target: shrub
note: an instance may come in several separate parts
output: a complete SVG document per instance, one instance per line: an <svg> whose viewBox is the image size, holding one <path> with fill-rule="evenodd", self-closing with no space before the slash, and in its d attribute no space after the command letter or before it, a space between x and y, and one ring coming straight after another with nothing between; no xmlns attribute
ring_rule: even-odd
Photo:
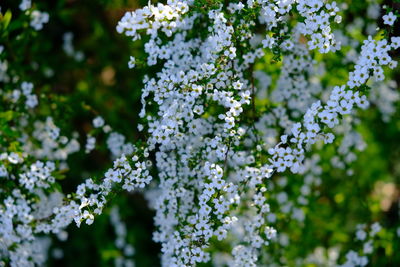
<svg viewBox="0 0 400 267"><path fill-rule="evenodd" d="M140 7L125 1L89 1L85 3L59 1L48 3L25 1L1 3L0 26L0 95L2 103L0 107L0 266L66 265L133 266L153 266L161 262L162 266L377 266L394 266L400 264L400 257L395 253L399 248L399 129L397 50L400 46L397 23L399 2L298 0L260 1L169 0L165 3L140 3ZM150 242L149 231L153 231L152 238L160 247ZM148 226L150 216L154 216L154 226ZM134 11L125 11L131 5Z"/></svg>

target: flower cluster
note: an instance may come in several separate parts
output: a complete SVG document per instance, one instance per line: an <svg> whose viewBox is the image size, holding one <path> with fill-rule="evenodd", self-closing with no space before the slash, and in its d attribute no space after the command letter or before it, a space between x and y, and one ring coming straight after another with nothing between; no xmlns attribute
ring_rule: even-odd
<svg viewBox="0 0 400 267"><path fill-rule="evenodd" d="M375 223L370 226L370 233L364 231L365 225L357 225L356 239L364 242L363 244L362 253L358 253L352 250L346 254L346 262L338 266L344 267L363 266L367 266L368 260L367 255L372 253L374 248L373 247L374 238L379 231L380 233L381 227L379 223Z"/></svg>
<svg viewBox="0 0 400 267"><path fill-rule="evenodd" d="M155 210L153 240L161 244L162 266L191 266L212 261L233 266L259 266L264 259L262 250L273 242L286 247L290 238L278 228L285 217L302 226L307 220L307 206L319 193L323 169L320 155L310 155L313 150L332 144L336 154L328 160L329 164L352 175L354 171L348 166L357 159L356 153L366 147L355 126L359 123L355 107L366 110L372 103L378 105L383 114L389 116L395 112L394 103L399 94L373 91L369 100L369 79L384 85L386 66L392 70L398 66L389 53L400 47L400 37L377 39L370 36L361 43L352 41L349 34L334 29L342 20L337 2L295 0L279 1L249 0L245 2L184 1L168 0L166 4L149 5L125 14L117 25L117 31L137 41L143 35L147 66L158 70L154 75L147 75L143 78L139 131L146 138L137 143L116 131L100 116L95 117L85 133L86 143L81 147L78 132L69 133L60 127L55 116L42 116L38 99L31 84L9 70L7 60L0 61L0 80L9 86L0 92L5 105L0 114L5 139L0 144L0 179L8 184L0 187L0 257L9 259L10 266L30 266L43 264L44 257L34 256L36 245L42 249L38 255L45 255L50 244L37 236L51 233L61 235L73 221L79 227L82 223L93 224L96 216L102 214L111 198L123 190L129 192L146 188L145 195L151 207ZM64 194L57 190L57 181L68 168L68 156L74 153L89 153L104 145L113 164L101 176L84 179L71 194ZM324 65L316 62L315 57L340 50L343 46L351 52L339 63L347 66L354 62L354 70L348 73L348 80L339 85L322 80L328 73ZM127 230L116 207L111 210L111 220L117 235L116 246L124 255L115 262L117 266L132 266L133 247L126 242ZM365 241L362 255L350 250L343 266L365 266L368 262L365 254L372 253L372 239L381 228L373 223L369 236L360 225L356 234L358 240ZM50 19L47 13L32 9L31 1L23 0L19 7L30 19L30 26L39 32ZM72 33L65 33L62 47L67 55L78 61L83 61L83 53L74 50ZM260 68L267 60L279 64L278 72ZM390 12L383 17L384 25L393 25L397 16ZM131 55L128 68L142 67L142 60ZM295 182L283 174L290 172L305 178ZM368 8L370 19L379 17ZM223 252L229 255L221 260ZM153 180L153 171L158 173Z"/></svg>
<svg viewBox="0 0 400 267"><path fill-rule="evenodd" d="M121 220L119 211L118 207L114 206L111 210L110 219L115 231L116 235L115 246L122 251L122 256L115 259L115 267L135 267L134 261L130 258L134 255L135 251L134 247L128 243L126 239L127 235L127 229L125 223Z"/></svg>
<svg viewBox="0 0 400 267"><path fill-rule="evenodd" d="M369 103L365 95L360 95L360 91L355 91L358 87L365 83L369 77L369 72L374 71L377 80L382 80L384 77L379 77L376 73L379 69L382 76L383 72L382 66L387 65L392 62L391 58L388 54L389 49L398 49L397 44L388 45L386 40L380 41L374 41L370 38L364 41L362 48L361 55L355 67L355 71L349 74L348 89L346 85L334 87L326 104L322 105L320 101L314 102L304 115L303 123L295 123L291 130L291 136L285 135L281 136L281 143L274 148L270 148L269 152L272 156L271 164L276 168L278 172L283 172L288 168L295 173L299 172L301 168L301 163L304 158L304 150L307 145L314 144L317 140L321 139L326 143L332 143L334 136L332 133L324 133L323 127L333 128L339 124L339 116L350 114L354 106L357 106L364 109L368 107ZM281 147L281 144L286 145L287 143L292 145L285 148Z"/></svg>

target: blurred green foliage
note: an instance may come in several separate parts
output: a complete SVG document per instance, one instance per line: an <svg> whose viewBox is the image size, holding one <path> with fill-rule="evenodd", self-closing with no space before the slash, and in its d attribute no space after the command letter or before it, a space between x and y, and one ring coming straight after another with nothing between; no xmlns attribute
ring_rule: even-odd
<svg viewBox="0 0 400 267"><path fill-rule="evenodd" d="M21 26L26 25L30 22L21 15L18 6L21 1L5 0L0 3L4 15L0 18L1 36L0 43L13 52L8 60L11 69L17 70L22 79L35 82L35 91L40 92L40 116L53 116L63 131L78 131L83 139L90 130L91 119L100 113L115 129L133 141L139 138L136 128L140 106L139 101L144 70L130 71L127 66L129 55L140 53L141 42L133 43L117 33L115 29L117 22L125 12L146 5L149 1L115 0L85 0L33 1L34 6L49 13L51 23L45 24L43 29L38 33L32 29L21 33ZM68 229L69 237L67 242L62 242L54 238L53 248L61 248L65 256L59 260L52 257L50 249L49 266L111 266L115 257L120 253L115 247L115 234L106 211L91 227L85 225L79 228L72 224ZM120 214L128 229L128 240L135 248L136 252L134 258L137 266L159 266L159 255L160 247L152 241L153 222L153 212L149 210L142 195L121 193L115 201L121 204ZM70 169L61 183L64 193L72 192L84 178L82 174L89 173L94 176L102 174L111 164L107 151L102 150L86 155L79 153L71 156L68 162ZM67 55L63 50L63 35L68 32L74 33L73 45L75 49L83 52L85 58L80 62ZM1 125L14 115L10 112L2 112L0 116ZM13 135L11 127L6 133Z"/></svg>

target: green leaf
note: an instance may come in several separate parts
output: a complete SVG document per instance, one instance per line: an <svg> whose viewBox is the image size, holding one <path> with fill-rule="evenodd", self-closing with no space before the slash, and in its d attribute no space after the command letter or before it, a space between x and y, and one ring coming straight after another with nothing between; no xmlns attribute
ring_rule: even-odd
<svg viewBox="0 0 400 267"><path fill-rule="evenodd" d="M1 112L0 113L0 119L2 119L7 122L12 120L15 116L16 114L17 113L11 110L7 110L9 111Z"/></svg>
<svg viewBox="0 0 400 267"><path fill-rule="evenodd" d="M8 26L11 20L12 16L12 14L10 10L7 10L5 14L0 17L0 24L2 25L2 29L4 30L7 29Z"/></svg>
<svg viewBox="0 0 400 267"><path fill-rule="evenodd" d="M66 174L62 171L58 171L60 172L53 172L52 175L55 179L60 180L62 180L66 178Z"/></svg>

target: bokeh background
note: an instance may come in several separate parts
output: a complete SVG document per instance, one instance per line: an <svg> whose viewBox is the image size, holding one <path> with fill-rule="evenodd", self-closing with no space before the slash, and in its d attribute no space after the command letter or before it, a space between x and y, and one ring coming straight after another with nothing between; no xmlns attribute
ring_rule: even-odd
<svg viewBox="0 0 400 267"><path fill-rule="evenodd" d="M147 5L149 1L117 0L56 0L50 1L34 1L34 5L50 14L50 22L39 32L29 34L29 38L16 39L18 30L3 39L5 46L11 48L15 66L40 89L43 115L50 114L57 119L58 126L67 132L78 131L82 137L81 143L86 143L84 138L91 129L91 122L94 116L101 115L116 131L121 133L131 141L142 139L137 130L142 80L145 74L153 75L159 67L129 69L127 64L131 55L143 60L143 40L134 42L116 32L115 26L125 12ZM293 258L305 256L319 246L331 247L341 243L345 251L352 248L355 242L352 234L357 223L379 221L384 228L393 229L399 226L400 150L400 110L397 102L397 109L390 122L384 122L377 108L373 106L360 114L363 123L358 129L368 146L359 156L354 165L354 175L348 176L345 171L333 169L328 160L336 153L330 148L321 151L323 174L319 197L307 207L307 217L304 228L297 228L288 218L282 221L281 227L292 234L295 241L286 253ZM48 266L111 266L121 252L115 247L115 233L108 216L110 210L106 209L105 214L98 217L92 226L82 225L79 229L74 225L68 226L68 241L61 241L54 237L49 253ZM116 204L120 207L120 214L128 229L127 239L135 249L134 260L137 266L159 266L160 246L152 241L153 219L154 212L147 207L147 202L140 192L132 194L122 192L114 197L111 205ZM108 150L101 147L88 155L81 153L74 154L68 159L69 170L60 182L65 193L72 192L85 177L100 176L111 164ZM371 259L371 266L400 266L400 244L399 239L384 237L393 233L383 232L379 247ZM366 13L365 0L347 1L350 12L343 23L349 23ZM13 17L18 17L18 0L1 0L2 10L13 10ZM73 33L72 46L78 54L68 55L63 47L66 33ZM391 76L400 83L400 73L396 70ZM279 248L273 245L268 249L272 253ZM63 258L57 258L58 250L62 250ZM391 0L380 4L394 5ZM289 177L295 184L298 177ZM400 35L398 26L394 35ZM99 142L104 144L104 140L100 135Z"/></svg>

